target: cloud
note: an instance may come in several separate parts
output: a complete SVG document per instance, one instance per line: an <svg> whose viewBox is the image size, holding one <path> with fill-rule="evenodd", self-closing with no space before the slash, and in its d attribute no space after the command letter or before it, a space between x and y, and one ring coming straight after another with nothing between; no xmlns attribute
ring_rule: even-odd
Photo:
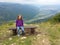
<svg viewBox="0 0 60 45"><path fill-rule="evenodd" d="M60 0L31 0L31 1L36 3L37 4L60 4Z"/></svg>
<svg viewBox="0 0 60 45"><path fill-rule="evenodd" d="M31 3L36 4L60 4L60 0L0 0L0 2L8 2L19 3L25 4L25 3L29 4L33 4Z"/></svg>

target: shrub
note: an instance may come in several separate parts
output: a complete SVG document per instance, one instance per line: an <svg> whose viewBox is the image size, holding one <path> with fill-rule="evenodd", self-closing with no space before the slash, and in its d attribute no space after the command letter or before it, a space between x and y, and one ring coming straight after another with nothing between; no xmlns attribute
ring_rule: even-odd
<svg viewBox="0 0 60 45"><path fill-rule="evenodd" d="M50 19L48 20L52 23L60 23L60 13L58 13Z"/></svg>

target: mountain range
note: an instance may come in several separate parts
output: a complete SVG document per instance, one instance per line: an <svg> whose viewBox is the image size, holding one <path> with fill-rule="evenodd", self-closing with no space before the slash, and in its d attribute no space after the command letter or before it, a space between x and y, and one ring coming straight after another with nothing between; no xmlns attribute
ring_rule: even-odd
<svg viewBox="0 0 60 45"><path fill-rule="evenodd" d="M18 15L22 15L25 23L30 23L37 22L41 22L46 20L55 15L55 14L60 12L60 5L40 5L28 4L24 4L12 3L0 2L0 23L11 21L15 21Z"/></svg>

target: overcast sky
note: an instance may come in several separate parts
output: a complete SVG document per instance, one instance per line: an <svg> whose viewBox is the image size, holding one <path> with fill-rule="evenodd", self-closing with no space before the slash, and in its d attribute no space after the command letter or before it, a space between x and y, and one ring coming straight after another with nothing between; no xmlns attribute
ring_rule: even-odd
<svg viewBox="0 0 60 45"><path fill-rule="evenodd" d="M8 2L17 3L28 4L43 4L47 5L56 4L60 4L60 0L0 0L0 2Z"/></svg>

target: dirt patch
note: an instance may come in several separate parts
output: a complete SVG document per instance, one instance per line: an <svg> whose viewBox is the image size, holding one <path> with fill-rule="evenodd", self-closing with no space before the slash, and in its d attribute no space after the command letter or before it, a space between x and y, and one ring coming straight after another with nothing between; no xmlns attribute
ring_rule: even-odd
<svg viewBox="0 0 60 45"><path fill-rule="evenodd" d="M51 45L49 40L47 36L43 34L39 34L33 39L32 44L33 45Z"/></svg>

